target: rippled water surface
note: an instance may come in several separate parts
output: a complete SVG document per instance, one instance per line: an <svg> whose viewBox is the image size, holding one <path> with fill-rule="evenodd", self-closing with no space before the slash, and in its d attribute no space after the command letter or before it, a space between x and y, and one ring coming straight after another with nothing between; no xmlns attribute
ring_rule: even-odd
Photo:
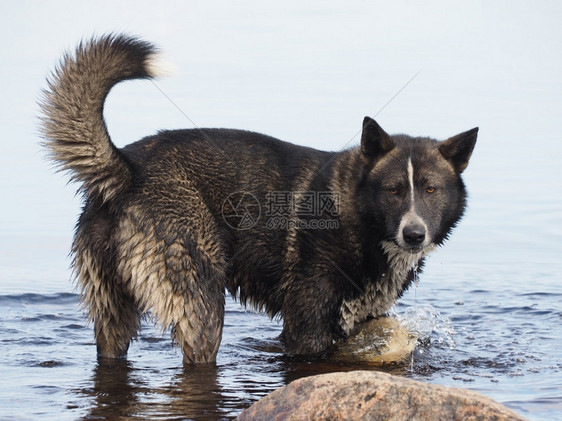
<svg viewBox="0 0 562 421"><path fill-rule="evenodd" d="M232 418L249 405L273 390L299 377L326 372L359 369L381 369L359 364L334 364L321 360L292 359L283 355L277 338L281 325L259 314L244 309L229 299L223 341L216 365L182 369L180 352L171 346L168 334L159 332L149 322L145 324L139 339L132 344L127 361L97 363L92 332L78 308L78 296L71 293L29 293L0 295L0 344L2 351L0 374L5 380L0 386L0 419L112 419L118 417L138 419ZM429 276L396 307L394 316L420 337L418 348L410 361L383 369L392 373L424 381L473 389L490 396L532 419L550 420L560 415L562 398L560 331L562 294L526 281L529 274L509 272L503 275L510 280L500 288L488 288L485 279L491 275L481 269L478 276L459 275L455 280L439 273Z"/></svg>

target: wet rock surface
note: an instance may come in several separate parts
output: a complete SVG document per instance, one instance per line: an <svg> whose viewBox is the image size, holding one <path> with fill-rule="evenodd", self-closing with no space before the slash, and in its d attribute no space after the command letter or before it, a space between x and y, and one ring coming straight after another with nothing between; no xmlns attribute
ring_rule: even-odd
<svg viewBox="0 0 562 421"><path fill-rule="evenodd" d="M353 371L324 374L299 379L273 392L244 411L237 419L241 421L254 420L434 420L484 421L491 420L524 420L524 418L497 402L481 394L467 390L425 383L374 371Z"/></svg>
<svg viewBox="0 0 562 421"><path fill-rule="evenodd" d="M365 362L374 365L382 365L406 360L415 349L417 338L406 329L400 325L399 321L391 317L381 317L379 318L370 320L360 325L356 331L347 340L339 342L335 345L335 349L330 358L331 360L345 362Z"/></svg>

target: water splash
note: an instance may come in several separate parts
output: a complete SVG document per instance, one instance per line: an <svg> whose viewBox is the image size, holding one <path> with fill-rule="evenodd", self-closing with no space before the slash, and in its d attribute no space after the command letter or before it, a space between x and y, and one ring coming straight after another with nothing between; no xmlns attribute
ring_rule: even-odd
<svg viewBox="0 0 562 421"><path fill-rule="evenodd" d="M411 353L410 370L414 371L414 360L416 352L419 355L423 354L425 349L429 347L445 347L449 349L453 349L457 346L453 335L457 333L454 328L450 319L443 315L435 308L429 304L418 305L416 302L415 306L407 308L404 312L398 313L395 308L391 310L390 315L398 320L401 326L417 337L418 347L416 351Z"/></svg>
<svg viewBox="0 0 562 421"><path fill-rule="evenodd" d="M425 345L436 344L454 349L456 345L454 338L456 332L449 317L444 316L435 308L431 304L416 305L408 308L403 312L398 314L394 308L392 315L400 322L400 324L418 337L418 342Z"/></svg>
<svg viewBox="0 0 562 421"><path fill-rule="evenodd" d="M419 282L420 278L419 273L419 268L417 260L412 267L413 273L413 279L415 287L415 293L417 290L418 285L419 287Z"/></svg>

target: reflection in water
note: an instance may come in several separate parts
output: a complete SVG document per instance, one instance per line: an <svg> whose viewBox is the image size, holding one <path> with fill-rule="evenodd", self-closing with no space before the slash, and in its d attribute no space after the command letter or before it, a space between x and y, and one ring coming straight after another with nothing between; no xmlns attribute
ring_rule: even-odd
<svg viewBox="0 0 562 421"><path fill-rule="evenodd" d="M221 410L221 402L225 400L222 390L217 381L217 366L214 364L203 364L190 367L185 367L181 373L176 376L171 386L164 390L172 399L168 408L168 413L180 415L184 417L196 419L216 419L223 418L227 415Z"/></svg>
<svg viewBox="0 0 562 421"><path fill-rule="evenodd" d="M89 414L85 418L99 419L103 419L133 416L137 410L137 394L142 389L142 385L132 379L131 373L133 372L131 365L127 360L112 360L100 359L94 371L92 389L83 389L82 394L91 396L93 399Z"/></svg>
<svg viewBox="0 0 562 421"><path fill-rule="evenodd" d="M100 359L93 373L93 388L82 389L79 393L92 398L90 409L84 419L110 419L145 418L153 419L164 417L168 419L176 417L184 419L223 419L227 417L226 413L220 409L221 403L225 400L217 381L217 367L213 364L204 364L177 370L178 372L167 386L153 388L143 379L142 370L135 369L132 363L125 360L112 360Z"/></svg>

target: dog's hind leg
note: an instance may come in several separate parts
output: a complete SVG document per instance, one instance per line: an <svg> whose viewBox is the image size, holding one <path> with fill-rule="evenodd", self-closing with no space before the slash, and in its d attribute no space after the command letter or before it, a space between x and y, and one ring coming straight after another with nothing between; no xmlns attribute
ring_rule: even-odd
<svg viewBox="0 0 562 421"><path fill-rule="evenodd" d="M219 246L215 244L212 236L202 238L192 239L189 233L188 222L180 227L170 226L165 230L158 230L155 223L146 226L132 218L121 225L126 228L121 231L118 271L127 279L130 291L143 312L151 311L154 319L163 329L172 328L172 338L181 347L185 363L211 362L215 360L220 343L224 318L226 266L224 256Z"/></svg>
<svg viewBox="0 0 562 421"><path fill-rule="evenodd" d="M135 338L140 328L140 314L129 297L122 296L107 306L104 313L99 313L94 320L94 325L98 358L125 358L130 344L131 340ZM118 306L119 310L115 313L111 310L110 306Z"/></svg>
<svg viewBox="0 0 562 421"><path fill-rule="evenodd" d="M94 327L98 357L107 358L124 358L127 354L130 342L137 334L140 327L140 312L136 307L131 296L123 290L121 281L114 278L115 274L109 275L103 272L103 265L93 259L91 253L85 250L77 252L74 266L78 276L78 283L81 288L81 298L82 304L88 311L90 321L94 322Z"/></svg>
<svg viewBox="0 0 562 421"><path fill-rule="evenodd" d="M172 335L175 342L179 344L182 350L184 364L214 362L220 345L224 320L225 304L224 290L211 292L192 291L179 300L179 304L183 309L175 321L172 330ZM220 280L213 280L212 282L220 283Z"/></svg>
<svg viewBox="0 0 562 421"><path fill-rule="evenodd" d="M183 239L168 246L164 253L167 280L172 285L171 295L165 294L159 298L167 301L165 303L155 302L153 307L160 322L171 316L173 340L181 347L184 364L211 362L215 361L221 340L224 319L225 305L225 275L224 266L221 258L217 263L216 256L212 256L198 244Z"/></svg>
<svg viewBox="0 0 562 421"><path fill-rule="evenodd" d="M160 281L154 289L149 304L157 321L164 327L172 326L172 339L181 347L184 364L214 362L221 340L224 317L225 297L225 273L206 253L192 243L184 239L175 241L166 246L162 254L163 258L163 266Z"/></svg>

